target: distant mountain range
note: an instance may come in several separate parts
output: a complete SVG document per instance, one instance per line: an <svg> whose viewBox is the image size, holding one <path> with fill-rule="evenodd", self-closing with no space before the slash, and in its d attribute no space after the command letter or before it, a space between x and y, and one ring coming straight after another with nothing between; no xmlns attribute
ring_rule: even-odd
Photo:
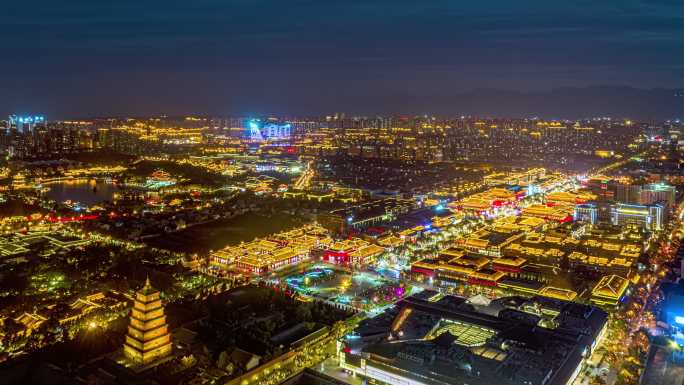
<svg viewBox="0 0 684 385"><path fill-rule="evenodd" d="M543 118L576 119L606 116L617 118L629 118L644 121L659 121L678 118L684 120L684 89L642 89L630 87L608 86L593 86L578 88L567 87L537 92L522 92L492 89L479 89L454 95L448 100L452 101L449 111L440 111L444 113L457 113L481 116L520 117L538 116ZM444 106L444 100L436 105ZM423 100L424 107L430 110Z"/></svg>

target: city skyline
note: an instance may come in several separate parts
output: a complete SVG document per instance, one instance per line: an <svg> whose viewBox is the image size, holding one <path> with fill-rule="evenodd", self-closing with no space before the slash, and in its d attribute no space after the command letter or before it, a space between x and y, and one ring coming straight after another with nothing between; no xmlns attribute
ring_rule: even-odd
<svg viewBox="0 0 684 385"><path fill-rule="evenodd" d="M684 85L681 67L684 40L681 21L682 5L675 1L593 2L577 1L560 4L543 2L463 4L435 1L418 6L408 1L324 2L223 2L206 1L183 6L121 2L106 5L89 2L51 3L42 1L34 10L18 3L10 4L0 19L11 31L0 39L10 53L0 65L0 79L8 91L0 96L0 109L7 113L40 111L57 118L111 115L198 114L212 115L321 114L342 110L350 114L473 114L499 116L577 118L605 98L605 92L594 86L629 87L616 89L603 104L605 113L648 119L676 118L684 99L675 96ZM642 101L641 106L658 105L643 113L631 100ZM494 95L500 103L489 103Z"/></svg>
<svg viewBox="0 0 684 385"><path fill-rule="evenodd" d="M3 385L106 384L211 385L641 385L684 384L684 0L565 1L343 0L47 1L5 3L0 16L0 92L0 381Z"/></svg>

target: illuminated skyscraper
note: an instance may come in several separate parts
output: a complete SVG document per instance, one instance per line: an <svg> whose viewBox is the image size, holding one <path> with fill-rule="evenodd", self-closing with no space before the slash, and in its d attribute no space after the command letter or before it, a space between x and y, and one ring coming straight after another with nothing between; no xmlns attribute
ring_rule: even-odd
<svg viewBox="0 0 684 385"><path fill-rule="evenodd" d="M8 123L9 123L9 128L13 128L22 133L29 132L33 131L35 125L45 123L45 120L43 116L24 116L10 115Z"/></svg>
<svg viewBox="0 0 684 385"><path fill-rule="evenodd" d="M127 360L134 365L141 366L147 366L171 355L172 350L171 339L159 292L152 287L148 278L143 288L136 293L134 305L131 313L130 322L124 345L124 354Z"/></svg>

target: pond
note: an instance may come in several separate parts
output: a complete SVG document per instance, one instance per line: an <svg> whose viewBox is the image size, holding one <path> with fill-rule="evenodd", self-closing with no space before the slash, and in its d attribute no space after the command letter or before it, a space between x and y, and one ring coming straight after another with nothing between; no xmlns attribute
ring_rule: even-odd
<svg viewBox="0 0 684 385"><path fill-rule="evenodd" d="M92 179L90 180L66 181L43 184L48 189L46 196L58 202L62 203L67 201L78 202L82 205L87 206L91 206L106 201L112 201L115 192L119 189L114 184L101 180L96 180Z"/></svg>

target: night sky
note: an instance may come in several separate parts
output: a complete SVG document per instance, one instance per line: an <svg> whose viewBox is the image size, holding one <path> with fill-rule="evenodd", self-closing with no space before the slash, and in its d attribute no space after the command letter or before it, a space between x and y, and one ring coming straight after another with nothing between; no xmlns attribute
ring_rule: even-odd
<svg viewBox="0 0 684 385"><path fill-rule="evenodd" d="M426 113L457 114L473 112L563 114L546 105L534 106L531 98L524 106L508 105L506 97L489 105L487 95L508 89L519 100L550 92L565 94L564 87L613 86L672 89L684 86L684 0L636 1L546 1L314 0L191 0L183 1L114 0L4 1L0 15L2 57L0 67L0 113L35 113L57 118L114 114L286 114L365 113ZM593 88L574 92L594 92Z"/></svg>

